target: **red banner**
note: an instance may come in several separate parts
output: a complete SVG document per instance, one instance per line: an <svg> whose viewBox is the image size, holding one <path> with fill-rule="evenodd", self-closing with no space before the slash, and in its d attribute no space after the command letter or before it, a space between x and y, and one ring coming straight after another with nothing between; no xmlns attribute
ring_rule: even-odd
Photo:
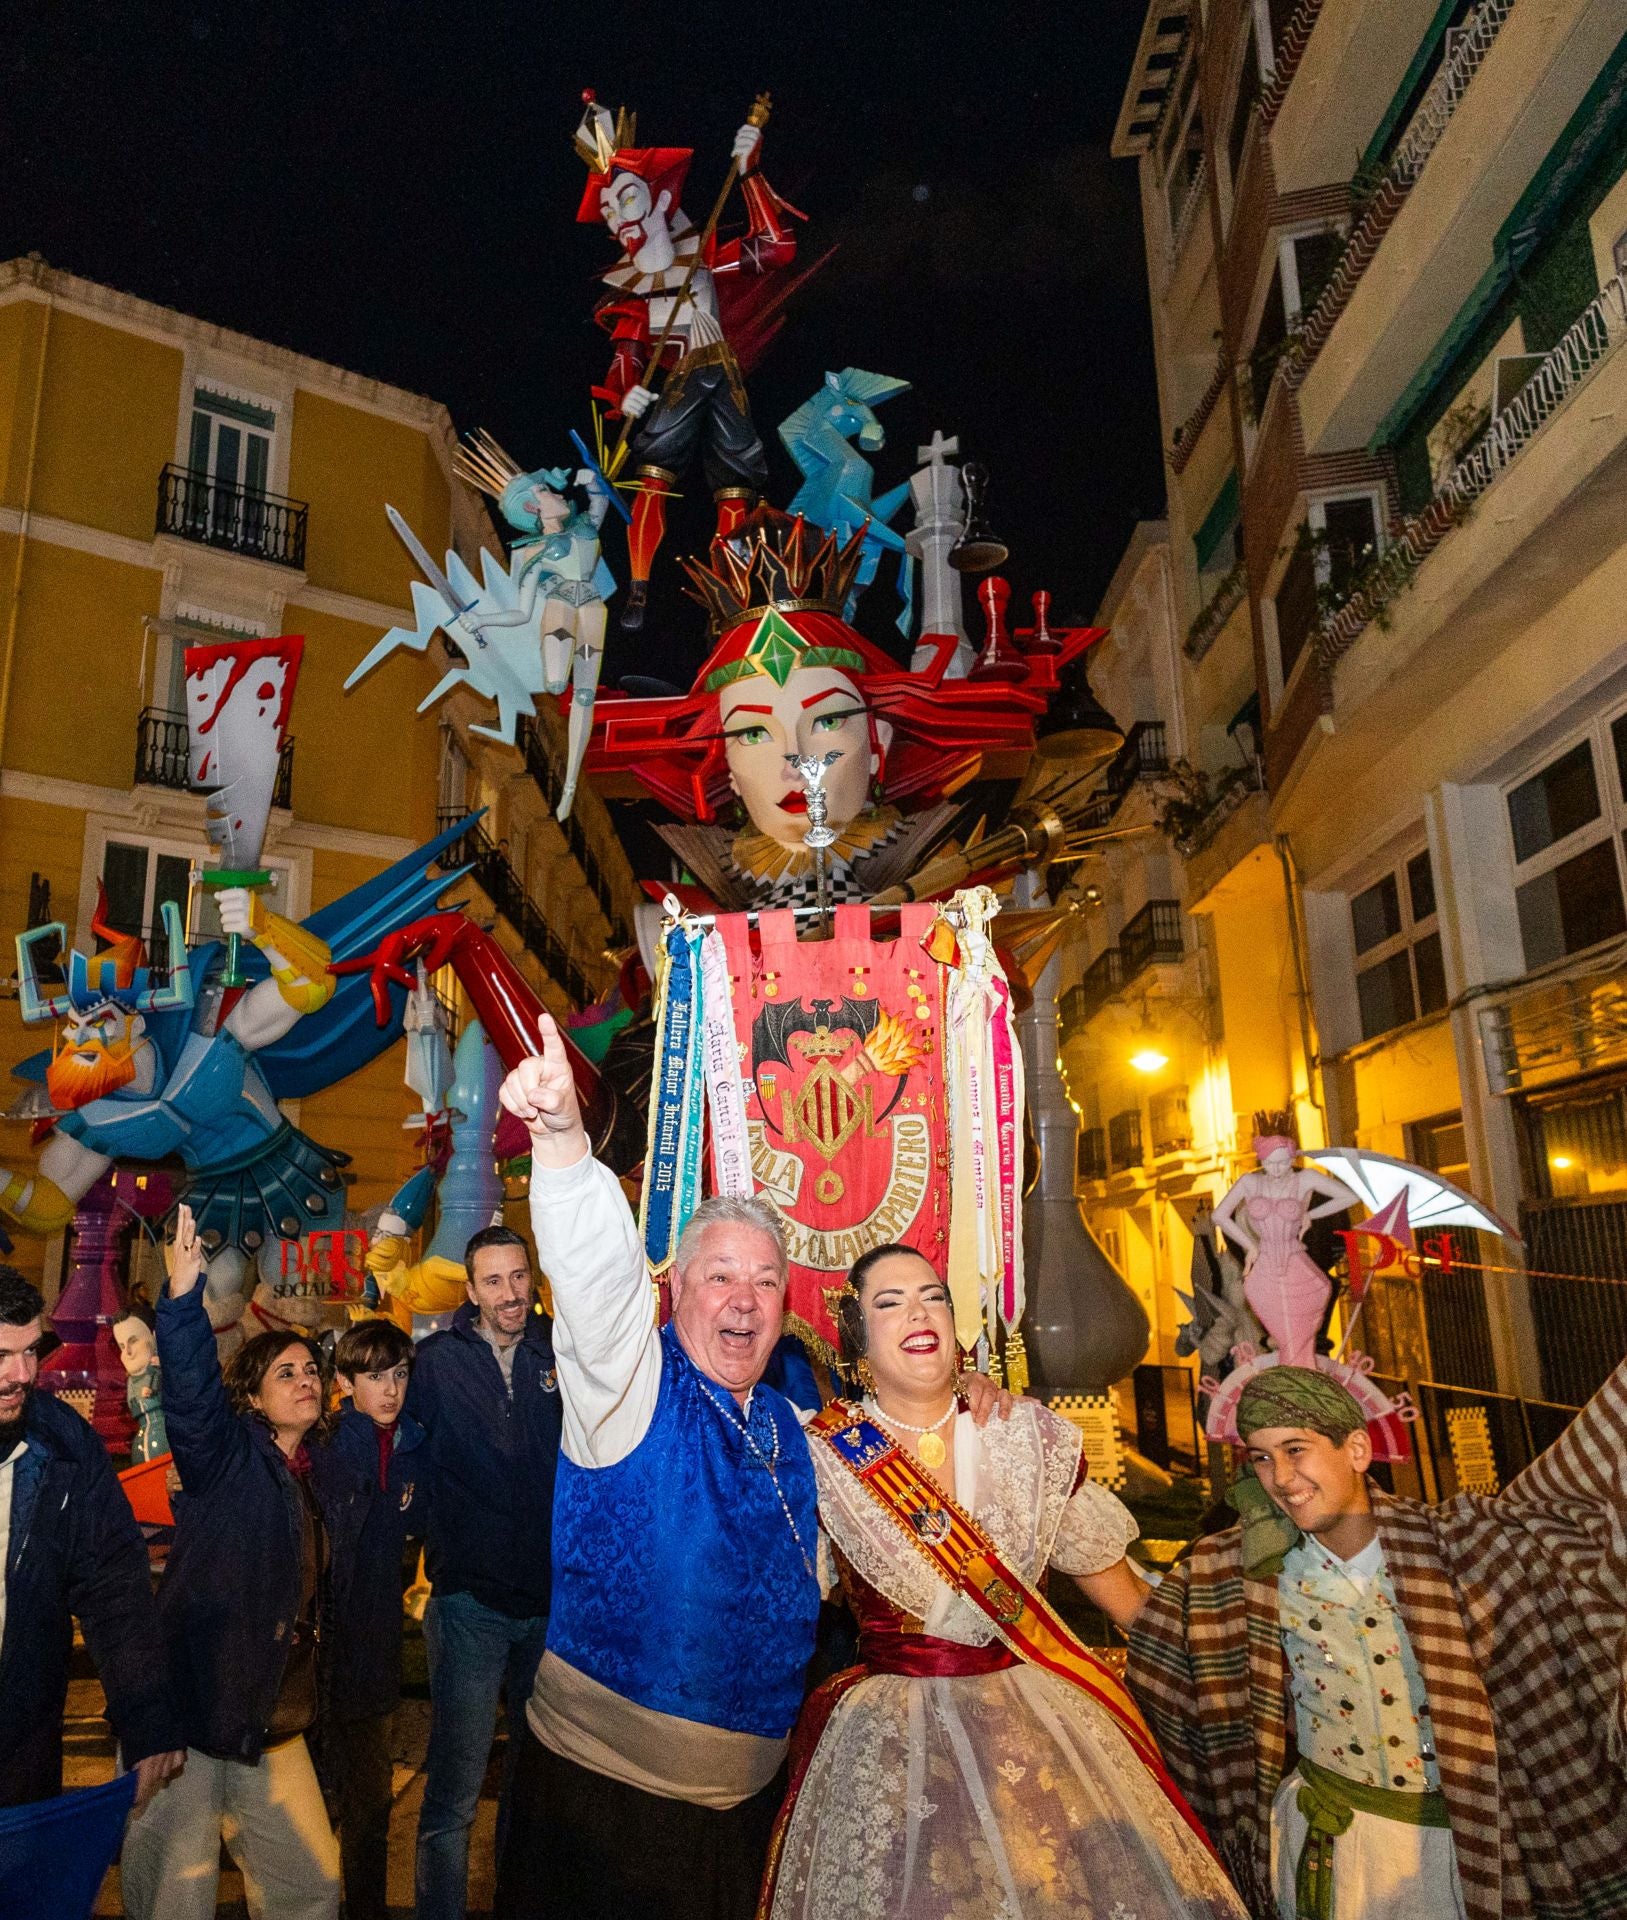
<svg viewBox="0 0 1627 1920"><path fill-rule="evenodd" d="M829 1350L835 1348L833 1301L854 1259L874 1245L896 1242L918 1249L942 1272L946 1256L949 1212L948 1143L943 1073L943 969L921 945L938 909L927 904L902 907L898 940L874 942L866 907L837 907L834 940L799 944L791 912L718 917L728 957L735 1031L740 1048L753 1179L785 1217L791 1254L787 1316Z"/></svg>

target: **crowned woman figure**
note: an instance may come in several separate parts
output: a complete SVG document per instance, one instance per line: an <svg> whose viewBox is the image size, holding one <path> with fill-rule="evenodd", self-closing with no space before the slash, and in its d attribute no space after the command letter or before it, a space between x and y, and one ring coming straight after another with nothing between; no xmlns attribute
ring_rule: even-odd
<svg viewBox="0 0 1627 1920"><path fill-rule="evenodd" d="M960 1413L953 1315L946 1284L919 1252L883 1245L856 1262L837 1311L843 1362L863 1383L862 1399L834 1401L809 1427L820 1515L860 1629L860 1665L832 1679L809 1702L792 1751L792 1785L773 1844L759 1920L1024 1920L1133 1914L1140 1920L1233 1920L1244 1912L1122 1684L1073 1637L1038 1591L1048 1566L1073 1578L1091 1601L1124 1626L1137 1615L1147 1590L1125 1557L1137 1527L1119 1500L1085 1476L1078 1430L1028 1399L982 1431Z"/></svg>
<svg viewBox="0 0 1627 1920"><path fill-rule="evenodd" d="M1359 1196L1340 1181L1319 1170L1295 1165L1300 1151L1290 1113L1256 1112L1253 1148L1259 1167L1236 1181L1213 1212L1213 1224L1244 1253L1244 1297L1271 1338L1281 1364L1308 1367L1315 1363L1316 1343L1332 1297L1332 1281L1301 1244L1310 1222L1361 1205Z"/></svg>
<svg viewBox="0 0 1627 1920"><path fill-rule="evenodd" d="M842 617L865 553L862 531L844 543L798 518L761 506L711 545L707 559L686 561L692 594L708 612L713 646L688 693L655 697L600 693L586 765L590 775L631 777L679 819L656 828L715 903L727 909L812 906L816 899L815 855L808 847L808 794L796 760L828 762L824 783L829 825L838 836L824 855L828 900L865 901L910 878L951 830L958 812L951 799L993 754L1032 753L1035 727L1056 689L1058 671L1100 635L1096 629L1070 629L1055 652L1035 652L995 682L951 676L955 636L949 635L930 669L909 671L872 643Z"/></svg>
<svg viewBox="0 0 1627 1920"><path fill-rule="evenodd" d="M1393 1400L1368 1377L1372 1361L1352 1351L1335 1358L1316 1349L1334 1291L1332 1280L1303 1247L1303 1238L1311 1222L1364 1204L1350 1187L1320 1169L1295 1165L1301 1150L1287 1111L1257 1111L1253 1149L1260 1166L1240 1176L1213 1211L1213 1224L1244 1254L1244 1296L1272 1343L1268 1352L1241 1345L1232 1350L1238 1364L1223 1382L1206 1377L1202 1384L1210 1398L1204 1426L1211 1441L1240 1444L1236 1420L1238 1403L1248 1383L1264 1370L1278 1365L1314 1369L1342 1383L1363 1408L1375 1457L1383 1462L1406 1459L1409 1450L1404 1427L1415 1415L1405 1395Z"/></svg>

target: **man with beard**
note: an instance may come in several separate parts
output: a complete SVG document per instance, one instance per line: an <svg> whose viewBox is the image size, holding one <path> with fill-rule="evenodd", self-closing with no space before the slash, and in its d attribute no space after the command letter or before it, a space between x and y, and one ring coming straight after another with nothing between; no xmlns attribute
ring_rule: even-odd
<svg viewBox="0 0 1627 1920"><path fill-rule="evenodd" d="M324 1007L335 991L328 946L305 928L271 912L247 889L233 888L216 896L222 929L257 946L271 973L232 999L215 996L188 952L177 905L165 902L160 915L165 950L151 965L141 938L120 933L109 923L105 890L91 921L94 933L111 943L96 955L66 952L66 992L43 998L26 958L22 1011L25 1022L59 1021L57 1043L42 1076L55 1123L32 1176L0 1167L0 1219L42 1236L66 1228L78 1203L114 1162L155 1162L179 1153L190 1174L188 1194L210 1262L206 1286L217 1336L237 1326L246 1261L272 1236L288 1237L342 1214L340 1166L346 1161L299 1131L283 1115L255 1055L287 1036L301 1018Z"/></svg>
<svg viewBox="0 0 1627 1920"><path fill-rule="evenodd" d="M184 1765L167 1688L145 1545L99 1438L78 1414L35 1389L43 1315L42 1295L13 1268L0 1264L0 1808L47 1800L61 1792L63 1725L74 1617L78 1619L99 1676L124 1765L137 1771L136 1809L140 1810Z"/></svg>

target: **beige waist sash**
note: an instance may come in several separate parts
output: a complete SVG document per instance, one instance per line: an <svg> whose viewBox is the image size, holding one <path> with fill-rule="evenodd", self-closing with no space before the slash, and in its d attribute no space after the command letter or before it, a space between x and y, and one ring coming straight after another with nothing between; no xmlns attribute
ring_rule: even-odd
<svg viewBox="0 0 1627 1920"><path fill-rule="evenodd" d="M527 1712L531 1730L544 1746L573 1763L649 1793L720 1810L729 1809L769 1785L784 1759L788 1741L724 1729L639 1706L570 1666L552 1652L544 1652Z"/></svg>

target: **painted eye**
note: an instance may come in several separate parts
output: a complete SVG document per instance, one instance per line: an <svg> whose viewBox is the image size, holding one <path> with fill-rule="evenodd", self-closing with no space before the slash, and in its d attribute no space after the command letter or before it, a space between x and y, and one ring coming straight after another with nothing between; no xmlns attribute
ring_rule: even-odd
<svg viewBox="0 0 1627 1920"><path fill-rule="evenodd" d="M731 743L752 747L764 744L770 739L768 727L760 725L753 725L735 731L729 736Z"/></svg>
<svg viewBox="0 0 1627 1920"><path fill-rule="evenodd" d="M817 733L830 733L839 730L845 723L847 716L843 715L821 715L815 721L813 731Z"/></svg>

